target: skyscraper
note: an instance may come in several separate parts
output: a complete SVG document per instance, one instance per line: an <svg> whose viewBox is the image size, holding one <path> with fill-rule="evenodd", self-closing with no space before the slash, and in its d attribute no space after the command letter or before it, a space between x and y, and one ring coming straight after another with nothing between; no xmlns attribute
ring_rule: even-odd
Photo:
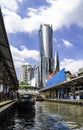
<svg viewBox="0 0 83 130"><path fill-rule="evenodd" d="M53 60L54 62L53 57L53 50L52 46L53 42L52 44L53 36L53 34L52 25L46 24L41 24L39 32L39 43L40 47L39 45L40 49L40 60L39 64L40 78L40 86L44 86L45 82L47 78L47 75L53 71Z"/></svg>
<svg viewBox="0 0 83 130"><path fill-rule="evenodd" d="M55 71L56 73L60 71L59 60L58 51L56 54L56 62Z"/></svg>

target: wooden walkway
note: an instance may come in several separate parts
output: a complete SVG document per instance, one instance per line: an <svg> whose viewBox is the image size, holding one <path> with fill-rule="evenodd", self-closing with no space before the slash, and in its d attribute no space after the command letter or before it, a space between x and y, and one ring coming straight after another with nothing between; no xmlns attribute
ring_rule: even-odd
<svg viewBox="0 0 83 130"><path fill-rule="evenodd" d="M82 105L83 107L83 100L70 99L45 99L45 101L47 101L59 103L69 104L78 105Z"/></svg>

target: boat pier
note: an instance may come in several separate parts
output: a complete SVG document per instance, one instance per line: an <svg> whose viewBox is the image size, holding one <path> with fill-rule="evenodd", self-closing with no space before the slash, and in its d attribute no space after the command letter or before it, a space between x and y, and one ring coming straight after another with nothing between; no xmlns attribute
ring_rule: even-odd
<svg viewBox="0 0 83 130"><path fill-rule="evenodd" d="M13 61L11 52L9 42L7 36L5 27L3 17L1 10L1 7L0 10L0 123L1 123L3 119L7 118L7 116L9 112L15 103L16 101L13 100L15 96L15 99L18 93L17 92L19 85L19 84L16 73Z"/></svg>
<svg viewBox="0 0 83 130"><path fill-rule="evenodd" d="M71 99L73 100L69 99L43 99L46 101L59 103L70 104L75 105L79 105L83 106L83 100L79 100Z"/></svg>
<svg viewBox="0 0 83 130"><path fill-rule="evenodd" d="M8 114L10 113L11 109L13 109L16 102L17 101L11 100L6 100L8 101L4 101L0 102L0 124L4 121L8 119Z"/></svg>
<svg viewBox="0 0 83 130"><path fill-rule="evenodd" d="M46 101L52 101L60 103L65 103L79 105L83 105L83 76L78 76L80 77L77 77L69 81L65 81L57 84L55 84L49 87L44 88L40 90L39 91L40 95L42 95Z"/></svg>

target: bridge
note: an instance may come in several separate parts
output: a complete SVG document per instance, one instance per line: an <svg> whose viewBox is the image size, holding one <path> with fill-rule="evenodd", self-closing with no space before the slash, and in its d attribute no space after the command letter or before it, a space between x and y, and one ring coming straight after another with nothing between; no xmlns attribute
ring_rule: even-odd
<svg viewBox="0 0 83 130"><path fill-rule="evenodd" d="M27 94L38 95L39 93L39 88L34 86L27 86L27 89L18 89L19 94Z"/></svg>

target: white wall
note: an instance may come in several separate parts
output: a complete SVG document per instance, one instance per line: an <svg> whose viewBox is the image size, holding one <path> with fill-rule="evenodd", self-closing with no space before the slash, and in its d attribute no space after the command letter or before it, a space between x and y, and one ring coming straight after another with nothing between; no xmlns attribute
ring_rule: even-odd
<svg viewBox="0 0 83 130"><path fill-rule="evenodd" d="M35 85L36 83L36 78L35 77L29 81L30 85L33 86L37 86Z"/></svg>

